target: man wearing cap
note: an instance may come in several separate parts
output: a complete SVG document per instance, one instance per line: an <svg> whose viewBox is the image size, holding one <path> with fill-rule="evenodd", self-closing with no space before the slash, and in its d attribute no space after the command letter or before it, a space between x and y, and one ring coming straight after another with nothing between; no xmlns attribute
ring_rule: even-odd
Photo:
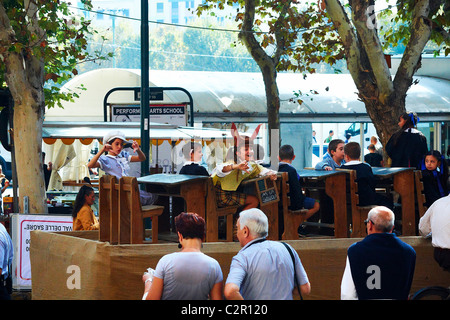
<svg viewBox="0 0 450 320"><path fill-rule="evenodd" d="M143 162L146 158L136 141L127 141L124 134L120 131L111 131L106 134L103 139L103 146L95 156L88 162L88 168L100 168L107 174L116 176L119 180L123 176L129 176L130 168L130 162ZM140 190L141 205L149 205L154 203L156 199L156 196L143 190ZM130 155L129 152L123 150L124 148L130 146L138 155ZM107 155L103 154L107 151Z"/></svg>

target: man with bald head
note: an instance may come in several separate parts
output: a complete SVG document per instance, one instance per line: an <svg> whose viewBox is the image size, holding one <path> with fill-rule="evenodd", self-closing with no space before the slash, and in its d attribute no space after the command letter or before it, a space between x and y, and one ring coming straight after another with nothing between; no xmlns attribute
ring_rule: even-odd
<svg viewBox="0 0 450 320"><path fill-rule="evenodd" d="M346 265L341 285L341 299L345 300L356 299L364 300L369 299L393 299L406 300L408 297L414 273L416 257L415 250L409 245L400 240L392 231L394 227L394 213L387 207L379 206L370 210L368 217L365 221L368 235L361 241L355 243L348 248Z"/></svg>

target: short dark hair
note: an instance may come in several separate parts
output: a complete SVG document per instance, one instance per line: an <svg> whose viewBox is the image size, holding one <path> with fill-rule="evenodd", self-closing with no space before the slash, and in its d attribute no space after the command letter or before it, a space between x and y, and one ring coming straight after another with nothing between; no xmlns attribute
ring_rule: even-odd
<svg viewBox="0 0 450 320"><path fill-rule="evenodd" d="M174 218L176 230L184 237L182 238L191 239L197 238L203 240L204 240L205 234L205 220L200 216L196 213L188 212L183 212Z"/></svg>
<svg viewBox="0 0 450 320"><path fill-rule="evenodd" d="M361 148L358 142L348 142L344 147L344 152L350 159L355 160L360 158L361 152Z"/></svg>
<svg viewBox="0 0 450 320"><path fill-rule="evenodd" d="M279 150L279 156L280 160L292 160L294 157L294 151L293 146L285 144L287 145L282 145Z"/></svg>
<svg viewBox="0 0 450 320"><path fill-rule="evenodd" d="M331 156L331 151L336 151L338 145L342 143L344 143L344 141L340 139L333 139L335 140L331 140L328 146L328 151L330 154Z"/></svg>

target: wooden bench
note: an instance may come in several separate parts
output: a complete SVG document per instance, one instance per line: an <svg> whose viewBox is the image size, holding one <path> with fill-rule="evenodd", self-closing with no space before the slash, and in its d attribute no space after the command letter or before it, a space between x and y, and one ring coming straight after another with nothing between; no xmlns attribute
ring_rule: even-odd
<svg viewBox="0 0 450 320"><path fill-rule="evenodd" d="M225 241L229 242L233 241L233 232L234 228L233 219L234 214L236 213L240 206L236 205L232 206L220 207L217 206L217 200L215 188L214 184L212 179L208 179L207 184L206 211L206 242L215 242L219 241L219 217L226 217L226 236Z"/></svg>
<svg viewBox="0 0 450 320"><path fill-rule="evenodd" d="M288 195L290 191L289 188L289 181L287 172L282 172L280 180L280 174L278 174L280 193L280 203L279 207L282 211L284 223L284 231L282 235L282 240L298 240L299 236L298 233L298 229L302 223L306 220L306 209L294 210L289 210L290 202L290 198Z"/></svg>
<svg viewBox="0 0 450 320"><path fill-rule="evenodd" d="M359 201L358 187L356 179L356 170L338 169L347 172L347 195L350 199L348 201L350 208L352 231L350 237L354 238L365 237L366 235L366 229L364 221L366 220L369 212L372 208L376 207L376 205L360 206Z"/></svg>
<svg viewBox="0 0 450 320"><path fill-rule="evenodd" d="M145 233L143 220L146 218L152 218L152 239L151 243L158 243L158 217L164 212L164 206L153 205L143 206L141 205L138 185L136 177L123 177L119 179L119 226L118 230L119 238L119 244L140 244L144 243L144 239Z"/></svg>
<svg viewBox="0 0 450 320"><path fill-rule="evenodd" d="M428 208L425 205L426 200L424 192L424 189L422 177L422 172L419 170L415 170L414 173L415 181L416 201L417 209L419 216L419 218L423 216Z"/></svg>
<svg viewBox="0 0 450 320"><path fill-rule="evenodd" d="M100 178L99 183L99 241L109 242L112 244L117 244L118 242L117 232L118 228L118 184L115 176L105 175Z"/></svg>

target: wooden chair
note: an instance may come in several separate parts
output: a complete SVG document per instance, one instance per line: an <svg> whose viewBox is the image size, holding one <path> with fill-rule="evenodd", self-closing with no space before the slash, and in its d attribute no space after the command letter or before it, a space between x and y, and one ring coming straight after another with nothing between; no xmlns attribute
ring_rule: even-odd
<svg viewBox="0 0 450 320"><path fill-rule="evenodd" d="M350 209L351 215L352 231L350 236L354 238L366 236L366 229L364 221L366 220L369 212L372 208L376 207L376 205L363 206L359 206L359 201L358 186L356 180L356 170L339 169L347 172L348 176L348 181L347 185L348 194L350 198Z"/></svg>
<svg viewBox="0 0 450 320"><path fill-rule="evenodd" d="M414 173L415 181L416 201L418 211L419 215L419 218L423 216L428 208L425 205L426 200L424 192L424 188L422 178L422 172L419 170L415 170Z"/></svg>
<svg viewBox="0 0 450 320"><path fill-rule="evenodd" d="M298 229L302 223L306 220L306 209L294 210L289 210L290 202L290 198L288 195L289 191L288 174L287 172L282 172L280 181L281 197L281 201L280 210L281 208L283 213L284 227L284 231L282 235L282 240L298 240L299 236L298 233Z"/></svg>
<svg viewBox="0 0 450 320"><path fill-rule="evenodd" d="M115 176L105 175L100 178L99 183L99 241L109 242L112 244L117 244L118 240L117 234L118 226L118 184Z"/></svg>
<svg viewBox="0 0 450 320"><path fill-rule="evenodd" d="M233 221L233 216L237 211L240 206L237 205L224 207L217 207L217 201L215 189L212 179L208 179L207 185L206 222L206 242L215 242L219 241L219 232L218 228L219 224L219 217L226 217L226 239L225 241L229 242L233 241L233 232L234 228Z"/></svg>
<svg viewBox="0 0 450 320"><path fill-rule="evenodd" d="M119 179L119 226L118 231L120 244L140 244L144 243L144 237L145 233L143 220L146 218L152 218L152 243L158 243L158 217L164 212L164 206L153 205L143 206L141 205L138 185L136 177L123 177Z"/></svg>

